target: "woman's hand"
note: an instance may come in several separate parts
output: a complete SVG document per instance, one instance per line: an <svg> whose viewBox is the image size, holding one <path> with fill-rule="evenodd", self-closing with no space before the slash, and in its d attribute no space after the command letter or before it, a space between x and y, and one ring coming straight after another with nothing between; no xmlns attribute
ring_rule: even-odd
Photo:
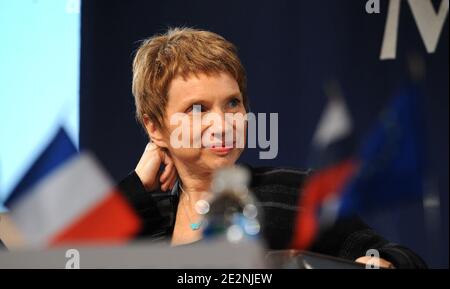
<svg viewBox="0 0 450 289"><path fill-rule="evenodd" d="M157 189L159 185L162 191L166 191L174 186L177 176L177 172L172 159L170 157L164 150L154 144L150 142L147 145L144 152L139 161L136 167L135 171L146 189L146 190L151 191ZM165 165L163 172L159 175L159 170L161 163Z"/></svg>

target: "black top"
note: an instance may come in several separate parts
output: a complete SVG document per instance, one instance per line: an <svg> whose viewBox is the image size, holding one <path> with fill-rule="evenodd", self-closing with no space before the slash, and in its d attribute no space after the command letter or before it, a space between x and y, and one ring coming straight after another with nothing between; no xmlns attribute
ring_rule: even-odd
<svg viewBox="0 0 450 289"><path fill-rule="evenodd" d="M287 249L290 244L298 208L299 191L306 178L310 175L310 171L305 171L283 168L253 168L248 166L251 172L252 178L250 187L258 201L259 207L263 208L262 233L269 249ZM352 217L337 222L332 228L317 238L312 247L311 251L351 260L365 255L368 249L378 249L381 257L389 261L397 268L426 268L426 265L421 258L407 248L389 242L380 236L357 217ZM132 172L123 180L119 184L120 189L142 219L143 227L140 233L140 237L148 238L154 240L169 240L173 232L179 197L178 184L170 191L165 192L157 191L147 192L136 173Z"/></svg>

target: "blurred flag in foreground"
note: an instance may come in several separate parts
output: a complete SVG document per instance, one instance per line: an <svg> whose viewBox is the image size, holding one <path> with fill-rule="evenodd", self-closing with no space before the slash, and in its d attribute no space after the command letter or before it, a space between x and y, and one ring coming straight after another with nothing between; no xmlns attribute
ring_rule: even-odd
<svg viewBox="0 0 450 289"><path fill-rule="evenodd" d="M309 156L309 166L318 169L327 168L349 158L354 152L354 146L353 123L351 116L349 112L342 92L339 83L335 81L327 84L325 88L325 93L328 97L328 101L323 111L312 139L311 150Z"/></svg>
<svg viewBox="0 0 450 289"><path fill-rule="evenodd" d="M336 219L360 212L397 205L401 202L421 197L423 188L422 184L424 172L423 124L421 118L418 89L413 86L406 86L396 94L387 110L382 114L379 121L353 157L344 158L325 167L312 176L303 190L300 200L302 209L297 217L295 232L293 238L293 247L303 249L310 247L320 231L333 224Z"/></svg>
<svg viewBox="0 0 450 289"><path fill-rule="evenodd" d="M353 123L340 88L337 82L332 82L324 88L328 97L328 101L322 114L315 133L312 140L312 146L309 157L309 165L317 171L309 179L302 189L300 200L300 204L301 209L298 214L294 231L293 247L305 249L312 243L320 228L324 227L328 223L332 223L337 209L339 195L347 181L354 172L356 168L356 163L353 159L354 146L353 131Z"/></svg>
<svg viewBox="0 0 450 289"><path fill-rule="evenodd" d="M35 162L12 193L5 205L11 210L11 218L24 238L28 245L35 247L45 247L64 244L121 242L127 240L135 234L140 229L140 221L126 201L116 190L112 182L97 163L92 156L86 153L78 154L74 146L62 128Z"/></svg>

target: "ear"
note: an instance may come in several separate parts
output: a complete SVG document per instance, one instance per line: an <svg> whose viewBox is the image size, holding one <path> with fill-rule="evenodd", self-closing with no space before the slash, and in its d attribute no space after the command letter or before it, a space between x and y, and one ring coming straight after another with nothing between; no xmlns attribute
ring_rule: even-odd
<svg viewBox="0 0 450 289"><path fill-rule="evenodd" d="M153 121L152 122L146 113L143 118L146 131L151 141L159 147L165 148L169 147L164 137L164 133Z"/></svg>

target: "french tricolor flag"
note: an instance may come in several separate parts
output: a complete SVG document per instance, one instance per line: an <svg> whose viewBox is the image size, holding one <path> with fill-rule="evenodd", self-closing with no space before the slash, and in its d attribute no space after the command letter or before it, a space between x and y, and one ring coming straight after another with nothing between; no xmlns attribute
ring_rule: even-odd
<svg viewBox="0 0 450 289"><path fill-rule="evenodd" d="M66 244L95 243L120 243L129 239L140 230L140 220L125 200L116 189L112 181L89 153L79 153L64 130L60 129L47 147L40 155L14 190L5 204L10 210L11 218L29 246L42 248Z"/></svg>

